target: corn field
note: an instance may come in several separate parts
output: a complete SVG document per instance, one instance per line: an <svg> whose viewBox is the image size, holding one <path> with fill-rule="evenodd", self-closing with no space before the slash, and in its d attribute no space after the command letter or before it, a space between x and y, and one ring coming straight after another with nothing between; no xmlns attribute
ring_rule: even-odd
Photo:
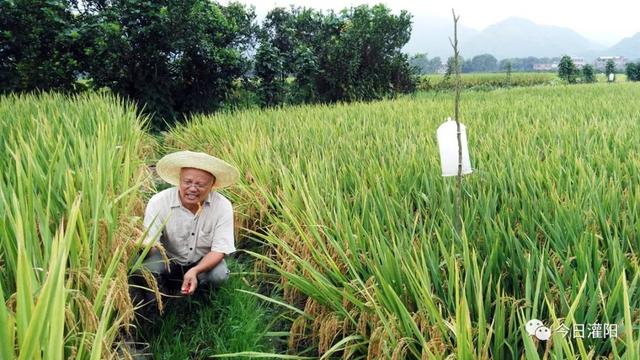
<svg viewBox="0 0 640 360"><path fill-rule="evenodd" d="M636 148L640 140L640 88L632 84L531 87L462 95L461 120L467 127L474 173L463 180L463 231L458 235L453 228L455 179L441 177L435 130L453 109L452 95L433 93L374 103L330 106L307 106L195 118L190 124L174 128L165 140L169 150L186 149L205 151L235 163L245 176L231 195L245 229L265 250L253 252L257 270L277 272L283 296L296 315L288 335L291 354L308 354L309 347L322 358L369 359L490 359L640 358L639 261L640 237L640 156ZM616 324L618 333L607 338L566 336L556 330L563 325L571 329L580 324ZM535 317L553 331L550 341L541 341L525 332L525 323Z"/></svg>
<svg viewBox="0 0 640 360"><path fill-rule="evenodd" d="M0 239L0 359L96 359L117 358L127 354L117 342L118 334L126 330L133 314L133 307L127 291L127 275L137 260L132 249L142 235L140 215L145 208L139 191L148 177L142 163L151 146L133 107L105 95L84 95L70 98L54 94L8 96L0 98L0 168Z"/></svg>

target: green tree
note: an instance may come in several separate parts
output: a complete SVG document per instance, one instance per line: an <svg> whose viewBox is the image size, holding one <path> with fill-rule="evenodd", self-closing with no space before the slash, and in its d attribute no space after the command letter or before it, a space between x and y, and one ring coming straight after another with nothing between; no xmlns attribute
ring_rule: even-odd
<svg viewBox="0 0 640 360"><path fill-rule="evenodd" d="M512 65L511 61L506 61L503 68L506 72L506 81L507 85L511 85L512 66Z"/></svg>
<svg viewBox="0 0 640 360"><path fill-rule="evenodd" d="M417 72L421 74L429 74L438 72L442 65L441 57L435 57L431 59L428 58L426 53L419 53L412 56L409 60L410 65L416 68Z"/></svg>
<svg viewBox="0 0 640 360"><path fill-rule="evenodd" d="M342 11L337 19L330 16L328 20L339 26L340 34L334 41L327 41L327 51L321 57L323 65L323 76L320 80L325 82L319 86L327 91L321 91L325 101L352 100L367 100L380 98L393 93L413 91L415 87L415 80L409 66L407 56L400 50L410 39L411 17L405 10L398 15L393 15L390 9L383 5L368 6L364 5Z"/></svg>
<svg viewBox="0 0 640 360"><path fill-rule="evenodd" d="M588 64L586 64L582 69L583 81L586 83L592 83L596 82L596 79L593 66Z"/></svg>
<svg viewBox="0 0 640 360"><path fill-rule="evenodd" d="M293 65L293 71L295 74L295 78L290 98L293 103L303 103L312 102L317 98L316 87L316 80L320 73L320 65L316 56L311 48L305 45L299 45L295 51L295 60Z"/></svg>
<svg viewBox="0 0 640 360"><path fill-rule="evenodd" d="M409 60L410 65L415 68L418 73L421 74L425 74L429 73L429 69L430 63L426 53L418 53L411 57Z"/></svg>
<svg viewBox="0 0 640 360"><path fill-rule="evenodd" d="M495 72L498 68L498 61L493 55L489 54L484 54L475 56L469 61L465 62L466 67L462 70L466 70L463 72Z"/></svg>
<svg viewBox="0 0 640 360"><path fill-rule="evenodd" d="M447 80L451 75L455 73L455 61L454 57L448 57L447 61L446 66L445 74L444 75ZM459 62L458 66L461 68L461 72L462 72L462 68L465 61L463 57L459 55Z"/></svg>
<svg viewBox="0 0 640 360"><path fill-rule="evenodd" d="M263 42L258 49L255 58L255 75L259 78L258 95L263 106L271 106L279 104L283 102L285 94L285 84L282 77L284 66L284 60L279 49L267 42Z"/></svg>
<svg viewBox="0 0 640 360"><path fill-rule="evenodd" d="M221 108L233 92L235 84L248 71L250 63L245 54L255 37L254 12L236 3L225 6L206 0L186 0L182 1L162 0L155 1L139 0L124 0L109 2L95 0L87 2L81 15L84 19L82 33L85 42L90 45L85 48L87 71L96 87L108 87L115 92L135 101L153 116L154 129L162 129L166 122L172 122L187 114L214 111Z"/></svg>
<svg viewBox="0 0 640 360"><path fill-rule="evenodd" d="M409 39L410 34L411 16L405 12L395 15L386 7L382 5L370 6L360 6L344 10L339 13L329 12L325 14L311 9L291 8L287 10L280 8L275 9L267 15L261 31L261 46L278 49L278 56L256 58L256 69L260 68L259 62L264 60L279 61L283 63L281 81L291 92L287 99L293 102L306 101L326 102L375 99L401 92L414 91L416 79L409 63L408 57L400 51ZM268 78L256 72L261 83L267 84L278 79L269 74ZM294 79L291 86L285 79L290 76Z"/></svg>
<svg viewBox="0 0 640 360"><path fill-rule="evenodd" d="M640 61L636 64L631 62L626 65L625 71L627 78L628 81L640 81Z"/></svg>
<svg viewBox="0 0 640 360"><path fill-rule="evenodd" d="M70 91L78 89L76 80L80 73L80 65L78 59L82 53L79 44L78 20L70 11L70 2L63 0L50 0L46 1L32 0L19 0L13 1L1 0L0 5L0 92L16 92L39 90L53 90Z"/></svg>
<svg viewBox="0 0 640 360"><path fill-rule="evenodd" d="M616 70L614 61L612 59L608 59L605 66L605 73L607 77L608 78L610 74L615 74Z"/></svg>
<svg viewBox="0 0 640 360"><path fill-rule="evenodd" d="M558 67L558 76L569 83L575 83L578 71L575 65L572 60L570 56L564 55L560 60Z"/></svg>

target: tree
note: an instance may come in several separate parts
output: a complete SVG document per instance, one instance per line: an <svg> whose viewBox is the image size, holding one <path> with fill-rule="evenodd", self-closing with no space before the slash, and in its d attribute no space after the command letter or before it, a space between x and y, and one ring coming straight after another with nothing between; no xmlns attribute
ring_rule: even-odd
<svg viewBox="0 0 640 360"><path fill-rule="evenodd" d="M498 70L498 64L497 60L493 55L487 54L478 55L473 57L470 62L468 60L466 63L467 67L466 69L462 68L467 72L492 72Z"/></svg>
<svg viewBox="0 0 640 360"><path fill-rule="evenodd" d="M284 70L283 58L279 50L268 42L263 42L258 49L255 58L255 74L260 80L258 87L258 95L263 106L272 106L282 103L285 95L285 87L282 78L283 68Z"/></svg>
<svg viewBox="0 0 640 360"><path fill-rule="evenodd" d="M564 55L560 60L558 67L558 76L569 83L575 83L578 71L575 65L572 60L570 56Z"/></svg>
<svg viewBox="0 0 640 360"><path fill-rule="evenodd" d="M412 56L409 60L410 65L415 68L419 74L426 74L437 73L440 69L442 65L441 58L439 57L435 57L429 60L426 53L419 53Z"/></svg>
<svg viewBox="0 0 640 360"><path fill-rule="evenodd" d="M0 1L0 92L20 92L38 90L50 90L69 91L78 90L76 80L80 73L80 65L78 59L82 53L79 44L78 22L70 10L70 2L65 0L52 0L46 1L35 0L31 1Z"/></svg>
<svg viewBox="0 0 640 360"><path fill-rule="evenodd" d="M313 52L311 48L305 45L299 45L295 51L295 60L293 65L294 73L296 74L292 90L291 101L297 103L305 103L312 102L317 98L316 85L316 79L320 74L320 65L316 55Z"/></svg>
<svg viewBox="0 0 640 360"><path fill-rule="evenodd" d="M233 91L236 82L248 71L250 63L245 54L253 40L255 27L252 23L255 16L252 10L236 3L225 6L206 0L170 1L125 0L109 2L100 0L87 1L80 15L84 20L81 36L88 45L85 49L87 72L96 87L107 87L119 94L136 102L153 116L153 128L162 129L167 121L172 122L187 114L213 111L220 109Z"/></svg>
<svg viewBox="0 0 640 360"><path fill-rule="evenodd" d="M416 83L409 65L407 55L400 50L410 40L411 16L405 10L398 15L393 15L390 9L383 5L372 6L362 5L351 9L343 10L335 20L329 17L328 22L336 21L340 32L338 37L333 41L328 41L326 51L321 58L324 65L320 87L329 90L320 92L324 97L324 101L377 99L389 94L413 91Z"/></svg>
<svg viewBox="0 0 640 360"><path fill-rule="evenodd" d="M451 75L455 73L455 61L454 57L448 57L446 65L445 76L447 80ZM462 66L465 62L464 58L461 56L459 56L459 65L462 70Z"/></svg>
<svg viewBox="0 0 640 360"><path fill-rule="evenodd" d="M512 65L511 61L507 61L504 65L504 69L506 70L506 79L507 85L511 85L512 66Z"/></svg>
<svg viewBox="0 0 640 360"><path fill-rule="evenodd" d="M442 61L440 57L435 57L431 59L429 63L429 69L428 67L429 73L437 73L441 71L442 65Z"/></svg>
<svg viewBox="0 0 640 360"><path fill-rule="evenodd" d="M596 82L596 79L593 66L588 64L586 64L582 69L583 81L586 83L592 83Z"/></svg>
<svg viewBox="0 0 640 360"><path fill-rule="evenodd" d="M607 77L608 78L611 73L615 74L616 70L614 61L612 59L608 59L605 66L605 73Z"/></svg>
<svg viewBox="0 0 640 360"><path fill-rule="evenodd" d="M427 73L427 69L429 65L429 60L426 53L418 53L411 57L409 60L410 65L415 68L417 72L421 74L425 74Z"/></svg>
<svg viewBox="0 0 640 360"><path fill-rule="evenodd" d="M337 14L331 11L326 14L310 9L291 8L287 10L279 8L268 14L261 33L261 46L270 46L277 49L283 64L281 80L291 75L294 80L291 87L291 94L287 98L293 101L313 101L326 102L375 99L401 92L414 91L416 80L407 56L401 52L402 47L408 42L410 34L411 18L407 11L395 16L384 4L371 7L363 5L354 8L346 9ZM259 76L261 82L272 81Z"/></svg>
<svg viewBox="0 0 640 360"><path fill-rule="evenodd" d="M628 81L640 81L640 61L636 64L631 62L626 65L625 71L627 78Z"/></svg>

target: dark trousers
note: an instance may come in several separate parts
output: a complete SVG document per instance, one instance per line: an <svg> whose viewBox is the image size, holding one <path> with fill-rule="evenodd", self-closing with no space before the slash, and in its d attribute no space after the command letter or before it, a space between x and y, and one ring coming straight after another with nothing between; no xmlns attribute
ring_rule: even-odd
<svg viewBox="0 0 640 360"><path fill-rule="evenodd" d="M179 295L184 275L187 271L197 265L198 262L185 265L172 261L166 264L158 251L148 254L142 265L154 276L158 286L158 289L162 295ZM143 288L151 288L140 272L131 275L130 280L130 293L133 304L136 308L137 318L141 317L153 320L158 314L157 298L154 292ZM224 258L218 265L209 271L198 274L198 289L212 286L217 287L226 281L230 275Z"/></svg>

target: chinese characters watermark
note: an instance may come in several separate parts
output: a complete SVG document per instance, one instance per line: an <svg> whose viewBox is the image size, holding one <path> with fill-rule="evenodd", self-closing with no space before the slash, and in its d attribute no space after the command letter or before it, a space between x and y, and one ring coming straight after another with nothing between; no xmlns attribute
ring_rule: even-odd
<svg viewBox="0 0 640 360"><path fill-rule="evenodd" d="M552 332L560 335L564 338L569 337L575 339L609 339L618 337L618 324L600 323L590 323L586 324L582 323L575 323L570 327L569 327L563 323L552 329L544 326L543 322L537 319L532 319L526 323L525 328L527 332L530 336L534 336L539 340L545 341L551 338Z"/></svg>

